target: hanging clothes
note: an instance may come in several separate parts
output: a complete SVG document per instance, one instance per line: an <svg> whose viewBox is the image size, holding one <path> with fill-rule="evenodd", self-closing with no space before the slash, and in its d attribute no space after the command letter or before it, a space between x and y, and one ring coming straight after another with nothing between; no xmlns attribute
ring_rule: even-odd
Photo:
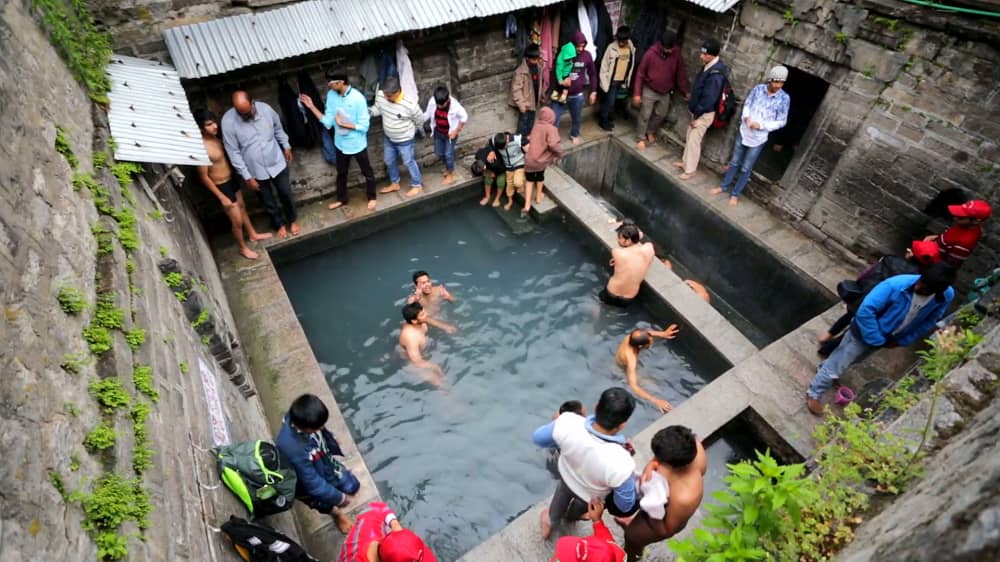
<svg viewBox="0 0 1000 562"><path fill-rule="evenodd" d="M396 63L399 75L400 84L405 98L410 100L414 103L419 103L418 96L418 90L416 84L412 65L405 47L402 40L398 39L396 45Z"/></svg>
<svg viewBox="0 0 1000 562"><path fill-rule="evenodd" d="M298 94L288 83L286 77L282 75L278 79L278 103L284 118L284 126L291 146L297 148L313 148L319 139L317 132L313 129L299 100Z"/></svg>
<svg viewBox="0 0 1000 562"><path fill-rule="evenodd" d="M547 10L545 15L542 19L541 24L540 43L541 59L544 61L547 68L551 68L553 59L552 55L553 43L553 19L551 15Z"/></svg>
<svg viewBox="0 0 1000 562"><path fill-rule="evenodd" d="M512 49L512 53L515 59L521 59L530 41L530 25L519 25L516 33L514 36L514 44Z"/></svg>
<svg viewBox="0 0 1000 562"><path fill-rule="evenodd" d="M598 14L595 1L591 1L587 3L587 10L588 18L593 38L594 36L595 40L598 33Z"/></svg>
<svg viewBox="0 0 1000 562"><path fill-rule="evenodd" d="M594 40L598 55L595 61L601 60L607 48L614 39L615 30L604 0L594 0L598 24L593 30L595 34Z"/></svg>
<svg viewBox="0 0 1000 562"><path fill-rule="evenodd" d="M663 2L647 2L642 5L641 10L636 14L635 23L632 28L632 40L636 50L636 60L641 61L646 50L652 45L660 40L666 25L666 8Z"/></svg>
<svg viewBox="0 0 1000 562"><path fill-rule="evenodd" d="M584 2L580 0L577 5L577 16L579 29L587 39L587 43L585 50L590 53L593 59L597 61L597 53L593 38L594 36L591 27L587 8Z"/></svg>
<svg viewBox="0 0 1000 562"><path fill-rule="evenodd" d="M558 40L555 46L556 51L567 43L572 41L573 36L580 28L577 7L573 2L565 2L560 13L560 22L558 32Z"/></svg>
<svg viewBox="0 0 1000 562"><path fill-rule="evenodd" d="M379 52L378 81L379 84L384 83L385 79L390 76L398 77L399 73L397 67L395 50L387 47L383 47Z"/></svg>
<svg viewBox="0 0 1000 562"><path fill-rule="evenodd" d="M312 136L319 140L323 157L328 163L335 163L336 159L332 134L332 130L327 130L311 111L302 108L312 130ZM325 112L325 98L321 95L308 71L302 70L297 74L298 88L299 93L309 95L318 111Z"/></svg>
<svg viewBox="0 0 1000 562"><path fill-rule="evenodd" d="M507 14L505 25L505 39L509 39L513 38L518 31L518 24L517 19L514 13Z"/></svg>
<svg viewBox="0 0 1000 562"><path fill-rule="evenodd" d="M379 78L379 66L374 53L370 52L364 57L358 69L361 79L361 84L357 84L357 89L365 95L368 105L371 106L374 102L375 94L380 83Z"/></svg>

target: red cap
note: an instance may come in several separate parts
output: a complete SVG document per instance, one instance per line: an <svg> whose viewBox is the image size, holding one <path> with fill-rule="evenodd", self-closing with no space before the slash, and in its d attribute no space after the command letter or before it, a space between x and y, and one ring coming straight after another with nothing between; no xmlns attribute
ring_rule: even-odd
<svg viewBox="0 0 1000 562"><path fill-rule="evenodd" d="M566 536L559 539L556 545L555 557L552 562L624 562L624 553L621 549L605 540L595 536L585 537Z"/></svg>
<svg viewBox="0 0 1000 562"><path fill-rule="evenodd" d="M972 200L960 205L954 205L948 206L949 213L956 217L967 217L979 220L987 220L991 215L991 207L985 200Z"/></svg>
<svg viewBox="0 0 1000 562"><path fill-rule="evenodd" d="M940 249L936 241L930 241L916 240L912 242L911 250L915 259L923 265L928 265L939 262L941 258Z"/></svg>
<svg viewBox="0 0 1000 562"><path fill-rule="evenodd" d="M378 555L381 562L437 562L436 556L421 538L407 528L388 533L381 541L378 547Z"/></svg>

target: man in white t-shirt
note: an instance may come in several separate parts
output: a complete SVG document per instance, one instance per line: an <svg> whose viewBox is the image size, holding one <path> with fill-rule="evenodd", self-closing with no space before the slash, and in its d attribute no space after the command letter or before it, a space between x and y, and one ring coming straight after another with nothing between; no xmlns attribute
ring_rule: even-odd
<svg viewBox="0 0 1000 562"><path fill-rule="evenodd" d="M586 512L589 501L593 499L603 500L612 516L629 517L639 509L633 450L621 432L635 408L635 400L625 388L613 387L603 391L595 408L595 416L584 417L572 412L563 413L555 420L534 431L533 440L536 446L550 448L557 447L561 450L558 465L560 482L547 510L543 510L541 521L542 538L547 538L553 527L561 520L579 520Z"/></svg>

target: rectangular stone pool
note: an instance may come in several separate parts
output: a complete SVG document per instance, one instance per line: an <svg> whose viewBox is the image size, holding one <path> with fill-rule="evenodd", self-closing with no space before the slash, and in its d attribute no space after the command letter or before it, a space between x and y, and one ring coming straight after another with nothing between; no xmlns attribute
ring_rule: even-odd
<svg viewBox="0 0 1000 562"><path fill-rule="evenodd" d="M615 347L635 325L664 325L676 319L653 316L664 307L653 303L624 312L599 305L596 295L606 280L606 250L555 220L539 224L501 218L494 209L476 205L477 189L464 189L430 197L272 251L271 256L312 347L384 500L397 509L408 526L424 536L442 561L455 560L555 489L544 452L531 445L531 431L548 421L563 400L579 399L591 410L600 392L611 385L625 386L624 375L613 359ZM424 384L405 362L398 348L400 308L412 290L411 273L424 268L456 296L456 303L444 303L438 316L460 328L452 337L431 328L427 357L444 368L447 384L440 389ZM644 388L677 404L731 366L698 337L682 335L642 353L640 376ZM641 402L626 431L633 436L659 415L649 404Z"/></svg>
<svg viewBox="0 0 1000 562"><path fill-rule="evenodd" d="M712 295L711 304L757 347L764 347L830 307L836 302L835 296L819 283L768 249L743 230L721 217L717 211L680 187L653 165L624 147L616 138L605 142L590 144L570 153L562 159L560 167L587 190L624 215L634 219L657 247L658 256L669 258L676 273L684 279L692 279L704 285Z"/></svg>

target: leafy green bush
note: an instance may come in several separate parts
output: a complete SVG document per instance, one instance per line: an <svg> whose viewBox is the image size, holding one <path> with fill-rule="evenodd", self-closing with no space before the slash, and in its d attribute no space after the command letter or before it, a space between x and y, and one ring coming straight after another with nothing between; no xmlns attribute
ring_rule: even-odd
<svg viewBox="0 0 1000 562"><path fill-rule="evenodd" d="M60 127L56 127L56 135L54 145L55 150L64 157L72 169L76 169L78 165L78 160L73 151L71 146L67 140L65 130Z"/></svg>
<svg viewBox="0 0 1000 562"><path fill-rule="evenodd" d="M133 351L137 350L146 340L146 331L141 328L135 328L125 332L125 338L130 347Z"/></svg>
<svg viewBox="0 0 1000 562"><path fill-rule="evenodd" d="M93 322L83 329L82 337L87 342L90 352L95 355L100 355L109 351L112 347L113 340L110 332L105 328Z"/></svg>
<svg viewBox="0 0 1000 562"><path fill-rule="evenodd" d="M114 430L106 424L102 423L89 432L84 441L84 446L92 453L103 451L112 447L115 445L117 436Z"/></svg>
<svg viewBox="0 0 1000 562"><path fill-rule="evenodd" d="M75 315L84 310L88 304L82 291L74 287L61 287L56 297L64 313Z"/></svg>
<svg viewBox="0 0 1000 562"><path fill-rule="evenodd" d="M152 367L145 365L135 365L133 372L133 383L137 391L147 396L154 403L158 401L159 396L154 384Z"/></svg>
<svg viewBox="0 0 1000 562"><path fill-rule="evenodd" d="M114 293L107 292L98 294L96 301L95 312L93 321L99 325L109 330L116 330L121 329L124 325L124 310L115 306L115 297Z"/></svg>
<svg viewBox="0 0 1000 562"><path fill-rule="evenodd" d="M33 6L41 12L43 25L48 31L53 45L58 49L70 70L79 82L86 86L92 100L106 105L109 101L110 82L104 70L112 54L109 35L98 30L85 0L32 0Z"/></svg>
<svg viewBox="0 0 1000 562"><path fill-rule="evenodd" d="M91 493L75 492L69 496L70 501L80 502L85 515L83 526L93 537L98 547L98 557L103 560L119 560L127 555L127 540L118 534L120 526L127 521L135 521L141 530L149 526L148 515L151 510L148 493L143 487L140 479L126 479L116 474L107 474L97 479Z"/></svg>
<svg viewBox="0 0 1000 562"><path fill-rule="evenodd" d="M122 409L128 406L130 402L130 397L118 379L114 378L106 378L92 380L88 387L91 393L95 397L106 413L113 413L117 410Z"/></svg>

